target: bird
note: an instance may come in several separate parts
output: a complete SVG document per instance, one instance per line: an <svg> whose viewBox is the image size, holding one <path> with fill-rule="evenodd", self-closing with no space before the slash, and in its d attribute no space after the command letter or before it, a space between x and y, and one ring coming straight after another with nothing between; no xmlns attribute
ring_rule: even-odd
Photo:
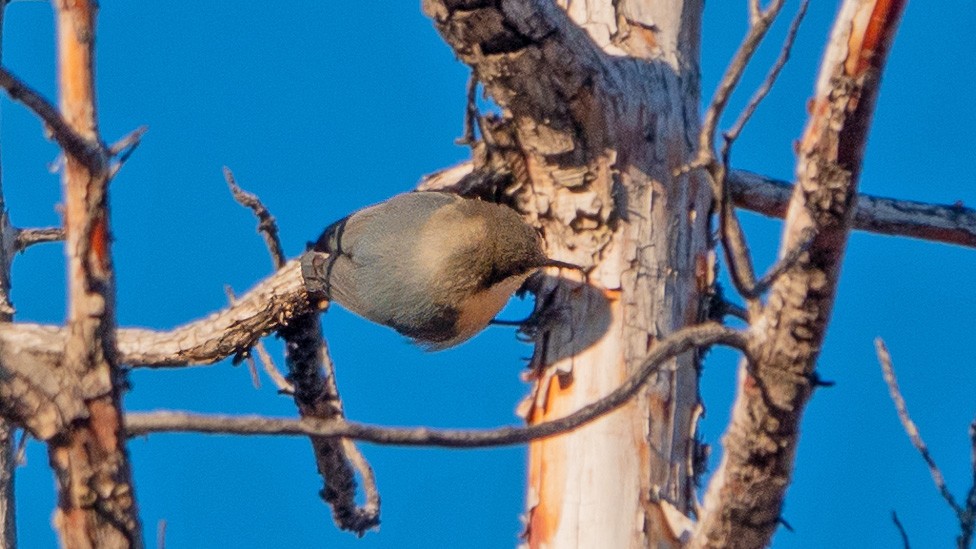
<svg viewBox="0 0 976 549"><path fill-rule="evenodd" d="M321 275L325 297L359 316L394 329L429 351L447 349L466 341L484 329L531 274L546 266L580 269L576 265L549 259L543 251L540 236L514 210L506 206L438 191L418 191L396 195L383 202L362 209L328 226L311 249L328 255Z"/></svg>

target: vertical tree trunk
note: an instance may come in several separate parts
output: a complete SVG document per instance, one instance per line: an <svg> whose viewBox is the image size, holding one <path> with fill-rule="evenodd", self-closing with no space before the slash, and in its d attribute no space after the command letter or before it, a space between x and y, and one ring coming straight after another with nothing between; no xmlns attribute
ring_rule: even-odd
<svg viewBox="0 0 976 549"><path fill-rule="evenodd" d="M523 411L530 424L565 415L611 391L640 364L657 339L699 319L700 291L707 285L709 189L698 176L673 176L691 157L698 133L700 1L560 1L561 9L544 0L471 2L428 0L423 5L440 32L503 110L502 120L489 125L485 141L503 156L516 177L515 188L506 189L516 206L542 230L550 256L587 267L587 285L581 286L577 274L568 271L544 279L537 301L545 309L533 363L534 387ZM699 407L697 357L688 353L664 368L640 396L622 409L574 433L531 443L526 540L529 547L640 547L678 543L665 515L688 513L692 501L696 414Z"/></svg>
<svg viewBox="0 0 976 549"><path fill-rule="evenodd" d="M700 2L622 2L594 3L563 2L571 15L607 53L619 48L634 59L604 58L623 77L615 89L608 86L606 100L586 106L584 117L605 119L603 150L592 150L595 177L586 184L615 208L598 226L579 231L549 249L559 257L566 252L561 246L576 248L573 259L594 266L583 300L572 284L552 279L539 299L553 308L568 308L571 321L552 326L537 343L539 376L533 388L530 424L560 417L613 390L642 363L655 340L697 320L700 289L707 281L695 277L707 260L707 223L710 194L697 178L671 176L690 157L698 130L699 88L697 39L700 25ZM687 514L693 495L694 430L699 402L697 357L686 354L661 371L641 395L621 410L570 435L537 441L530 445L527 542L530 547L637 547L679 545L666 518L668 504ZM553 195L553 208L585 213L587 198L555 181L541 193ZM555 219L573 228L580 219ZM581 134L581 142L592 141L592 135ZM580 258L580 248L591 256Z"/></svg>
<svg viewBox="0 0 976 549"><path fill-rule="evenodd" d="M69 290L68 333L62 366L78 378L84 394L89 418L77 422L49 442L49 459L56 474L59 496L55 521L63 546L70 548L142 546L142 542L122 428L118 369L115 356L114 281L110 249L110 233L107 196L108 158L98 134L94 92L93 55L96 5L89 0L54 0L57 19L60 99L62 115L71 128L90 144L90 153L85 159L66 154L64 173L66 245Z"/></svg>

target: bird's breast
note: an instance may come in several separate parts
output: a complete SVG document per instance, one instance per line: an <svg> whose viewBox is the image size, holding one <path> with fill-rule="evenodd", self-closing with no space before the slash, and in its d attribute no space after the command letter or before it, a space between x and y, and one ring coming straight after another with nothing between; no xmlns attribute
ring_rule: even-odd
<svg viewBox="0 0 976 549"><path fill-rule="evenodd" d="M506 304L512 295L522 284L528 275L526 274L507 278L485 290L477 292L468 297L460 308L457 323L457 335L452 340L452 345L459 343L471 337L485 328L488 324L501 310Z"/></svg>

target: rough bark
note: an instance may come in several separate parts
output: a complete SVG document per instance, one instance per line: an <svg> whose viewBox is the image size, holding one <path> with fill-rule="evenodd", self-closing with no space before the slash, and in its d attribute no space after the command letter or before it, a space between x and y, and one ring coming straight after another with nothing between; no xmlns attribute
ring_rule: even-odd
<svg viewBox="0 0 976 549"><path fill-rule="evenodd" d="M6 418L1 418L0 423L0 549L15 549L17 545L14 480L16 467L14 432L14 425ZM14 310L10 300L11 278L11 266L16 247L16 234L10 223L2 187L2 177L0 177L0 322L12 322ZM7 0L0 0L0 59L2 59L2 44L3 26Z"/></svg>
<svg viewBox="0 0 976 549"><path fill-rule="evenodd" d="M78 381L77 386L82 393L86 417L73 421L49 441L49 458L57 480L58 506L54 519L63 546L69 548L108 547L138 547L142 545L141 532L126 451L120 403L121 382L115 361L114 281L110 247L110 230L107 198L108 158L98 134L94 94L93 56L95 5L87 0L55 0L58 42L60 102L62 116L73 131L101 153L86 161L67 154L63 171L69 302L64 354L58 368Z"/></svg>
<svg viewBox="0 0 976 549"><path fill-rule="evenodd" d="M798 150L797 181L787 213L780 256L784 256L802 240L814 235L805 253L774 283L767 303L758 317L751 319L752 340L748 354L749 360L740 370L738 393L727 432L723 439L724 455L706 493L703 513L690 547L762 547L768 545L778 523L785 491L790 483L801 414L816 384L815 366L833 305L841 262L852 223L864 147L880 84L881 72L905 2L900 0L846 0L838 14L818 80L810 119Z"/></svg>
<svg viewBox="0 0 976 549"><path fill-rule="evenodd" d="M976 211L961 204L941 205L862 194L858 194L853 206L854 210L852 229L878 234L908 237L969 247L976 247ZM738 207L772 217L785 218L794 187L790 183L762 175L740 170L732 170L729 175L729 189L734 204Z"/></svg>
<svg viewBox="0 0 976 549"><path fill-rule="evenodd" d="M537 333L532 392L522 410L531 424L562 416L611 391L636 368L661 337L699 318L699 295L707 262L708 187L697 175L673 177L672 173L689 159L697 133L699 100L698 47L701 2L551 2L539 0L466 1L426 0L423 5L439 32L502 108L502 117L486 125L485 143L514 173L514 184L500 193L542 230L550 257L583 265L588 271L584 286L572 272L543 278L536 290L543 320ZM694 423L698 399L696 357L688 352L664 367L634 401L614 413L567 436L531 443L526 541L529 546L640 547L675 538L664 517L668 507L689 510L693 485L690 463L695 450Z"/></svg>

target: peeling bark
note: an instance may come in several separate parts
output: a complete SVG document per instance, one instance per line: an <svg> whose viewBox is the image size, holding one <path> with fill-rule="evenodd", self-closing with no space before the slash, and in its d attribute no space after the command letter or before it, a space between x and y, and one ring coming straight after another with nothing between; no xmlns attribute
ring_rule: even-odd
<svg viewBox="0 0 976 549"><path fill-rule="evenodd" d="M819 77L811 117L800 144L796 184L788 210L780 252L781 257L809 235L814 236L805 254L775 282L761 315L751 321L752 342L748 354L749 362L740 369L738 393L727 432L723 439L724 455L706 493L703 514L690 547L762 547L768 545L778 524L783 498L791 479L801 414L815 386L815 366L833 305L842 257L852 224L863 153L886 56L905 3L897 0L846 0L838 14Z"/></svg>
<svg viewBox="0 0 976 549"><path fill-rule="evenodd" d="M58 34L59 80L61 111L66 122L79 136L93 144L100 154L86 162L69 154L66 158L64 170L66 245L68 269L69 306L64 353L57 369L76 379L87 416L75 420L49 440L49 458L57 480L58 506L54 519L63 546L69 548L108 547L142 547L141 531L126 451L121 408L121 380L116 364L114 310L114 277L112 268L107 190L109 176L107 155L99 139L94 96L93 63L94 22L97 7L87 0L55 0Z"/></svg>
<svg viewBox="0 0 976 549"><path fill-rule="evenodd" d="M532 393L521 410L531 424L564 415L611 391L637 367L660 338L699 319L700 264L707 261L708 186L698 175L672 176L691 157L698 128L700 2L551 2L538 0L469 2L428 0L422 4L444 38L502 108L502 117L486 125L485 141L490 155L500 156L514 178L501 194L542 231L550 257L583 265L588 271L585 285L572 281L573 273L542 278L536 291L544 320L536 340ZM531 443L526 541L529 546L581 546L638 547L673 538L660 502L665 501L688 513L694 484L687 464L695 450L694 421L698 395L695 353L688 353L669 363L630 405L570 435Z"/></svg>

